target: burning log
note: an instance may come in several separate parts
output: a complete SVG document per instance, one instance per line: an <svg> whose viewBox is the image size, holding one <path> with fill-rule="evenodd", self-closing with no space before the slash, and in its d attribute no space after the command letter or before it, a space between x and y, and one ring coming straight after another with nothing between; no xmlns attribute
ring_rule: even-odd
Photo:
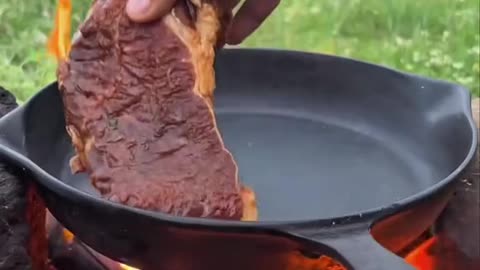
<svg viewBox="0 0 480 270"><path fill-rule="evenodd" d="M42 201L38 195L35 187L31 182L24 179L24 173L20 171L8 167L4 164L0 163L0 242L1 246L0 251L0 269L48 270L47 242L45 230L45 207ZM16 99L13 95L0 86L0 117L17 107Z"/></svg>

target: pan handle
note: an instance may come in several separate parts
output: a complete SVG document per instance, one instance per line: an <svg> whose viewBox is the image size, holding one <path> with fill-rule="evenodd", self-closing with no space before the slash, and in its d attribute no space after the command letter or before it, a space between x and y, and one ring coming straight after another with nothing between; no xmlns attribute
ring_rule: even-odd
<svg viewBox="0 0 480 270"><path fill-rule="evenodd" d="M350 270L414 270L414 268L405 262L404 259L394 254L380 245L370 234L369 225L361 224L363 225L345 226L339 226L320 231L312 229L289 231L295 237L307 242L305 253L315 256L326 255L337 259Z"/></svg>

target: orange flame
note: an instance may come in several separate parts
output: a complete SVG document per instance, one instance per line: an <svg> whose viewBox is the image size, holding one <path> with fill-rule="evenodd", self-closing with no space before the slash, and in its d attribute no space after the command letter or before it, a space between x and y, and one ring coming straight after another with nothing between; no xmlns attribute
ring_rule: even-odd
<svg viewBox="0 0 480 270"><path fill-rule="evenodd" d="M136 268L135 268L122 264L120 264L120 267L124 270L141 270Z"/></svg>
<svg viewBox="0 0 480 270"><path fill-rule="evenodd" d="M56 12L54 28L49 37L47 46L49 54L50 54L57 58L57 60L61 60L66 59L70 49L71 43L71 27L72 7L71 0L58 0L57 8Z"/></svg>
<svg viewBox="0 0 480 270"><path fill-rule="evenodd" d="M68 244L72 244L74 239L74 235L69 231L67 229L63 229L63 234L64 238L67 243Z"/></svg>
<svg viewBox="0 0 480 270"><path fill-rule="evenodd" d="M308 258L298 253L294 253L289 255L286 270L312 270L316 269L321 270L347 270L341 263L334 259L330 257L322 255L318 258L314 259Z"/></svg>
<svg viewBox="0 0 480 270"><path fill-rule="evenodd" d="M406 262L407 262L413 266L418 270L433 270L436 266L434 257L431 256L431 249L437 244L438 238L434 237L423 243L417 248L412 252L405 257Z"/></svg>
<svg viewBox="0 0 480 270"><path fill-rule="evenodd" d="M63 237L67 244L72 244L75 238L74 234L68 230L64 228L63 231ZM121 269L124 270L141 270L124 264L118 263Z"/></svg>

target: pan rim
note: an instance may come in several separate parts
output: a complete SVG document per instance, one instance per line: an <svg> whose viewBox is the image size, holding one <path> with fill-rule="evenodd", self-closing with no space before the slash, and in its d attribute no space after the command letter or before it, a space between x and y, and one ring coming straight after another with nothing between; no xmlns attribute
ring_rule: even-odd
<svg viewBox="0 0 480 270"><path fill-rule="evenodd" d="M267 228L281 228L293 226L330 226L334 224L350 224L362 222L373 223L388 216L400 211L437 193L460 176L471 162L476 152L478 140L477 128L472 116L471 105L471 92L461 85L442 80L433 79L368 62L339 56L303 51L266 48L230 48L223 51L278 54L296 56L303 56L349 62L371 68L375 68L398 75L443 84L448 88L455 89L462 101L462 112L468 121L472 138L469 150L462 162L447 176L433 185L415 194L393 202L389 205L378 207L359 212L336 217L319 219L313 218L288 221L264 221L248 222L186 217L180 217L158 212L134 208L119 204L94 196L68 185L45 171L39 166L25 156L0 143L0 156L14 163L21 164L24 170L28 170L41 185L53 191L60 196L87 205L109 209L114 209L128 212L154 219L180 227L198 228L233 231ZM27 102L3 117L2 120L20 112L47 89L58 83L55 81L48 85L36 94Z"/></svg>

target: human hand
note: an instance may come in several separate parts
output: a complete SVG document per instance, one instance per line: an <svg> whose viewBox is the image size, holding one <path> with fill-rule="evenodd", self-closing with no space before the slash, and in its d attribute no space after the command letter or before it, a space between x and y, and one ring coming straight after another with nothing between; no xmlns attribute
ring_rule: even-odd
<svg viewBox="0 0 480 270"><path fill-rule="evenodd" d="M278 5L281 0L246 0L234 17L226 35L226 43L228 44L235 45L240 43L257 29ZM158 19L163 16L171 10L177 0L128 0L127 6L126 8L128 16L134 21L139 22L147 22ZM232 10L239 4L240 0L224 0L227 9Z"/></svg>

